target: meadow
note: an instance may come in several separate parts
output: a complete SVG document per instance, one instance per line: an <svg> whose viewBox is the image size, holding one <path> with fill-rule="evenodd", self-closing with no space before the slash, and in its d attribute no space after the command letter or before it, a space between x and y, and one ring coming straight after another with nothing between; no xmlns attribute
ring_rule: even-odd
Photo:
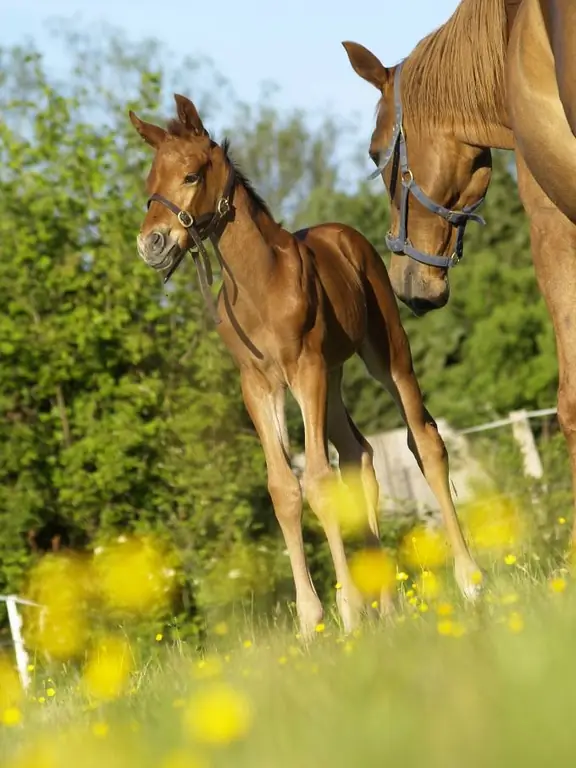
<svg viewBox="0 0 576 768"><path fill-rule="evenodd" d="M482 599L474 605L465 603L455 588L442 533L421 528L410 530L397 551L363 569L361 549L351 559L359 587L369 593L391 576L398 610L390 619L368 618L348 637L340 631L333 604L310 642L302 640L288 610L275 620L254 611L249 604L237 604L226 620L216 614L197 643L160 634L144 638L136 624L170 597L171 568L158 568L166 554L151 541L122 538L89 561L68 555L44 557L28 580L28 594L52 605L43 623L28 618L28 639L39 651L29 666L33 684L24 696L7 655L0 666L0 764L6 768L139 767L169 768L335 766L425 765L434 766L539 766L549 761L569 765L576 742L568 720L576 699L576 665L571 640L576 630L576 601L570 557L542 560L519 529L516 509L504 500L493 499L473 508L466 527L480 557L484 589Z"/></svg>

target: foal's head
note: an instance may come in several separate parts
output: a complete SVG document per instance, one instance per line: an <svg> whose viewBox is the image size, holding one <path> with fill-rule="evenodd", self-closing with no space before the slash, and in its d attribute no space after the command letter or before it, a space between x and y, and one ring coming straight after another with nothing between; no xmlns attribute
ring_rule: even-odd
<svg viewBox="0 0 576 768"><path fill-rule="evenodd" d="M398 133L398 105L402 103L402 91L395 82L396 68L385 68L377 57L361 45L345 41L344 46L352 66L357 74L377 88L381 95L369 150L370 156L379 169L391 200L391 229L386 241L393 252L390 268L390 279L395 293L417 316L444 306L449 298L448 268L458 261L462 253L463 226L459 237L457 224L480 218L471 212L484 196L491 177L491 150L471 145L459 137L451 116L447 116L444 126L426 124L426 114L405 113L402 121L402 134ZM405 141L407 160L404 170L401 166L400 141ZM403 181L418 186L417 193L406 193ZM449 71L445 77L455 77Z"/></svg>
<svg viewBox="0 0 576 768"><path fill-rule="evenodd" d="M178 119L170 122L167 130L143 121L130 111L130 120L140 135L156 151L147 182L147 189L150 196L149 205L137 239L138 252L145 262L156 269L169 269L183 252L192 245L189 226L203 219L209 219L216 214L229 178L230 166L224 150L213 141L205 129L193 103L183 96L175 95Z"/></svg>

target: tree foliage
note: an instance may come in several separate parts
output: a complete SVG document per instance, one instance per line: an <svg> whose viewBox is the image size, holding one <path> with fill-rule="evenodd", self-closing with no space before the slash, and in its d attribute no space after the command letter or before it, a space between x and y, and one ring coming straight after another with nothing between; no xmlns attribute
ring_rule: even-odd
<svg viewBox="0 0 576 768"><path fill-rule="evenodd" d="M150 41L134 47L109 35L96 44L90 36L67 32L72 66L62 83L50 76L35 49L0 50L0 496L0 591L18 589L30 560L59 541L81 549L125 531L147 531L172 539L181 553L183 609L188 610L198 596L221 601L229 571L240 563L245 593L290 584L288 567L267 494L263 454L241 400L237 371L208 320L191 267L181 268L168 291L135 254L135 239L144 209L143 180L151 158L127 121L128 108L161 121L172 109L169 98L174 90L192 95L205 116L232 139L232 151L280 219L293 228L330 220L356 225L384 254L389 207L380 181L345 187L339 168L338 152L344 128L328 117L313 130L305 113L277 111L265 96L254 106L235 102L225 81L208 64L189 61L170 69ZM447 308L417 320L401 307L419 377L431 412L461 426L516 408L553 404L558 375L551 327L531 269L526 222L504 157L496 154L494 176L485 208L486 229L467 233L465 259L452 276L452 297ZM345 376L345 397L357 422L368 434L400 423L388 395L367 376L360 361L352 361Z"/></svg>

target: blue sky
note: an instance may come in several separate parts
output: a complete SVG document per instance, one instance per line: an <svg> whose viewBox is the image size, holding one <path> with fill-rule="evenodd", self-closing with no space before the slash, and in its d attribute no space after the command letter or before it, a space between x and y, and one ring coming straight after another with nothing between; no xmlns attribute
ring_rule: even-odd
<svg viewBox="0 0 576 768"><path fill-rule="evenodd" d="M33 38L46 56L48 63L57 68L63 61L63 52L50 33L46 22L54 17L78 20L83 26L101 22L120 28L134 41L154 36L180 55L204 55L211 58L219 72L230 81L237 96L246 102L257 99L262 80L274 81L280 88L274 100L279 107L300 107L312 113L327 110L334 114L354 118L359 141L368 142L376 100L376 91L357 77L350 67L340 41L347 39L362 43L375 52L388 65L394 64L411 50L422 37L445 21L457 6L457 0L292 0L286 2L256 0L98 0L0 0L2 45L24 42L27 37ZM153 8L162 8L161 17Z"/></svg>

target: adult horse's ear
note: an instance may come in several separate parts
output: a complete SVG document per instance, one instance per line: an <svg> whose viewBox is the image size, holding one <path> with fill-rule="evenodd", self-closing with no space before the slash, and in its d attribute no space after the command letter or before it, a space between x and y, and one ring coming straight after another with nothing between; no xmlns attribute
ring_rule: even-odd
<svg viewBox="0 0 576 768"><path fill-rule="evenodd" d="M352 67L357 74L371 84L381 91L391 78L390 70L384 66L374 54L362 45L349 41L345 41L341 43L345 49Z"/></svg>
<svg viewBox="0 0 576 768"><path fill-rule="evenodd" d="M176 103L178 117L181 123L189 130L198 136L209 135L204 126L196 108L192 101L184 96L179 94L174 94L174 98Z"/></svg>
<svg viewBox="0 0 576 768"><path fill-rule="evenodd" d="M132 111L130 109L129 114L130 120L142 138L151 146L156 149L160 145L167 135L165 130L160 127L142 120Z"/></svg>

